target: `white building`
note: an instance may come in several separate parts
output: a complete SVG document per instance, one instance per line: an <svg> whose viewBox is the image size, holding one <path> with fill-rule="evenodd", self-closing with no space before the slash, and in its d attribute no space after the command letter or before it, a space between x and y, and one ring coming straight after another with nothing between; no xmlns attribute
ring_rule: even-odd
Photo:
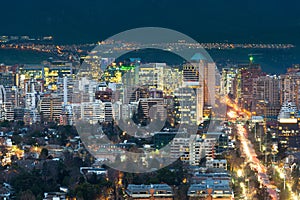
<svg viewBox="0 0 300 200"><path fill-rule="evenodd" d="M216 142L216 138L211 138L203 139L197 135L190 135L192 136L186 138L184 137L176 137L172 140L171 147L171 158L178 158L180 157L182 161L188 163L188 164L198 166L202 158L207 157L208 157L208 159L212 156L212 152Z"/></svg>
<svg viewBox="0 0 300 200"><path fill-rule="evenodd" d="M222 71L221 86L220 91L222 95L226 95L230 93L233 94L233 82L235 77L237 73L237 69L233 68L223 68Z"/></svg>

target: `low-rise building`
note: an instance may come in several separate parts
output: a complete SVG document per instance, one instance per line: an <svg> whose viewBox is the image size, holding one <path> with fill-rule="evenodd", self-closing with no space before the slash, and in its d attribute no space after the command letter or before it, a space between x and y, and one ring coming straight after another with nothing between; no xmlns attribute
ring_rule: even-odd
<svg viewBox="0 0 300 200"><path fill-rule="evenodd" d="M174 194L172 189L169 185L165 184L159 184L143 185L139 185L129 184L127 188L126 193L128 196L127 200L150 200L154 199L167 200L173 200L174 198Z"/></svg>
<svg viewBox="0 0 300 200"><path fill-rule="evenodd" d="M66 198L66 193L62 192L47 192L49 193L44 193L44 197L43 200L65 200Z"/></svg>
<svg viewBox="0 0 300 200"><path fill-rule="evenodd" d="M192 183L189 189L188 188L188 193L187 195L189 200L202 200L212 197L212 199L225 200L233 200L234 196L233 191L230 184L231 180L230 176L226 173L210 173L206 174L198 174L192 179Z"/></svg>

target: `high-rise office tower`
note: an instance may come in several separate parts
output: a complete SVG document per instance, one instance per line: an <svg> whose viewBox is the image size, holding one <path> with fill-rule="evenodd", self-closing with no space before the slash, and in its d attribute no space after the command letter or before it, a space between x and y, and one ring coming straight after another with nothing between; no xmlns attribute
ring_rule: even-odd
<svg viewBox="0 0 300 200"><path fill-rule="evenodd" d="M198 96L196 95L195 90L194 88L187 87L185 88L180 88L175 91L174 96L174 102L175 112L174 110L175 118L175 122L181 124L199 124L202 119L201 116L203 116L203 108L202 103L198 103L203 99L199 98L197 99ZM200 93L199 91L198 94Z"/></svg>
<svg viewBox="0 0 300 200"><path fill-rule="evenodd" d="M43 121L48 122L55 121L59 122L62 112L62 98L57 95L51 94L53 95L51 95L41 98L41 100L39 103L39 110L41 114Z"/></svg>
<svg viewBox="0 0 300 200"><path fill-rule="evenodd" d="M3 86L5 90L5 100L4 105L5 103L7 112L13 112L11 111L15 108L14 107L18 106L19 98L18 90L17 85L18 79L18 75L16 72L16 67L5 66L1 65L3 66L0 66L0 85L4 85ZM5 119L8 120L12 120L11 116Z"/></svg>
<svg viewBox="0 0 300 200"><path fill-rule="evenodd" d="M254 93L254 89L255 79L266 74L262 72L260 65L251 63L247 64L239 65L240 68L236 77L236 86L238 86L234 89L237 90L236 96L237 100L241 106L243 108L249 110L247 111L251 111L254 109L255 105L255 101L253 93Z"/></svg>
<svg viewBox="0 0 300 200"><path fill-rule="evenodd" d="M2 85L0 85L0 120L14 121L14 107L16 102L17 96L15 86L11 88L6 88Z"/></svg>
<svg viewBox="0 0 300 200"><path fill-rule="evenodd" d="M31 79L25 83L25 89L24 93L25 97L25 109L27 114L26 117L26 123L30 123L28 124L34 123L40 120L40 117L38 111L38 103L40 99L40 91L37 90L37 83L36 79L32 79L34 78Z"/></svg>
<svg viewBox="0 0 300 200"><path fill-rule="evenodd" d="M153 120L158 119L163 120L166 118L166 114L164 106L164 99L162 98L141 98L139 101L140 108L143 115L142 118L143 120L147 120L149 119ZM155 112L155 116L151 116L150 109L154 109L154 113L151 114L154 114Z"/></svg>
<svg viewBox="0 0 300 200"><path fill-rule="evenodd" d="M188 87L193 89L196 97L196 106L195 111L197 116L196 119L198 125L203 121L203 111L205 107L210 107L215 105L216 89L216 67L215 63L209 62L207 60L201 53L196 53L191 59L191 63L187 64L183 66L183 80L184 86Z"/></svg>
<svg viewBox="0 0 300 200"><path fill-rule="evenodd" d="M253 94L255 102L254 101L253 109L256 113L256 115L262 115L267 117L271 117L273 118L277 116L281 107L280 100L279 78L276 76L272 76L266 75L268 76L261 76L255 79L254 81Z"/></svg>
<svg viewBox="0 0 300 200"><path fill-rule="evenodd" d="M2 84L1 86L0 84L0 120L4 120L5 118L5 110L6 94L5 89Z"/></svg>
<svg viewBox="0 0 300 200"><path fill-rule="evenodd" d="M223 95L233 94L233 85L234 79L237 73L237 69L233 67L229 68L224 68L222 69L221 80L221 89L220 93Z"/></svg>
<svg viewBox="0 0 300 200"><path fill-rule="evenodd" d="M160 90L163 90L163 86L164 82L163 77L164 73L163 72L166 67L166 64L164 63L150 63L148 64L144 64L139 66L138 69L138 85L145 86L146 86L149 88L156 88Z"/></svg>
<svg viewBox="0 0 300 200"><path fill-rule="evenodd" d="M296 106L299 107L300 105L300 73L299 75L300 70L295 68L289 68L287 73L283 75L280 75L280 103L282 104L288 101L295 102Z"/></svg>
<svg viewBox="0 0 300 200"><path fill-rule="evenodd" d="M300 138L299 127L299 117L300 119L299 111L295 103L291 102L287 102L282 105L282 107L278 116L278 134L279 144L280 150L288 149L289 150L298 152L300 148L299 147Z"/></svg>
<svg viewBox="0 0 300 200"><path fill-rule="evenodd" d="M26 82L25 87L25 108L31 110L35 110L37 108L37 104L40 98L39 93L40 92L36 90L36 80L32 79L30 81Z"/></svg>

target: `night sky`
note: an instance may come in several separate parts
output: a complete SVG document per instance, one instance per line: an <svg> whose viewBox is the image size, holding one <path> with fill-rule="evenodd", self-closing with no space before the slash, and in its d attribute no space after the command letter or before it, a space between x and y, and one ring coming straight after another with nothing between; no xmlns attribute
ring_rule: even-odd
<svg viewBox="0 0 300 200"><path fill-rule="evenodd" d="M287 43L300 44L300 0L254 0L250 1L244 0L159 0L90 0L86 1L76 0L12 0L0 2L0 35L25 35L36 36L53 35L58 43L69 43L92 42L103 40L112 35L128 29L140 27L151 26L170 28L186 34L201 42L221 42L227 40L234 42L271 42L278 43L283 42Z"/></svg>

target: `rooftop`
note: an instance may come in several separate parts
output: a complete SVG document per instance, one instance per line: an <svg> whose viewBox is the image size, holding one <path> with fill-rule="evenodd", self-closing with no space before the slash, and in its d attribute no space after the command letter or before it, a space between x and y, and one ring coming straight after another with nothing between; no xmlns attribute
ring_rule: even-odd
<svg viewBox="0 0 300 200"><path fill-rule="evenodd" d="M173 196L173 192L172 188L168 185L166 184L162 184L140 185L129 184L126 191L127 194L132 197L143 197L143 198L152 196L151 195L151 192L153 192L153 196Z"/></svg>
<svg viewBox="0 0 300 200"><path fill-rule="evenodd" d="M207 60L205 56L201 53L196 53L192 56L191 60L194 61Z"/></svg>

